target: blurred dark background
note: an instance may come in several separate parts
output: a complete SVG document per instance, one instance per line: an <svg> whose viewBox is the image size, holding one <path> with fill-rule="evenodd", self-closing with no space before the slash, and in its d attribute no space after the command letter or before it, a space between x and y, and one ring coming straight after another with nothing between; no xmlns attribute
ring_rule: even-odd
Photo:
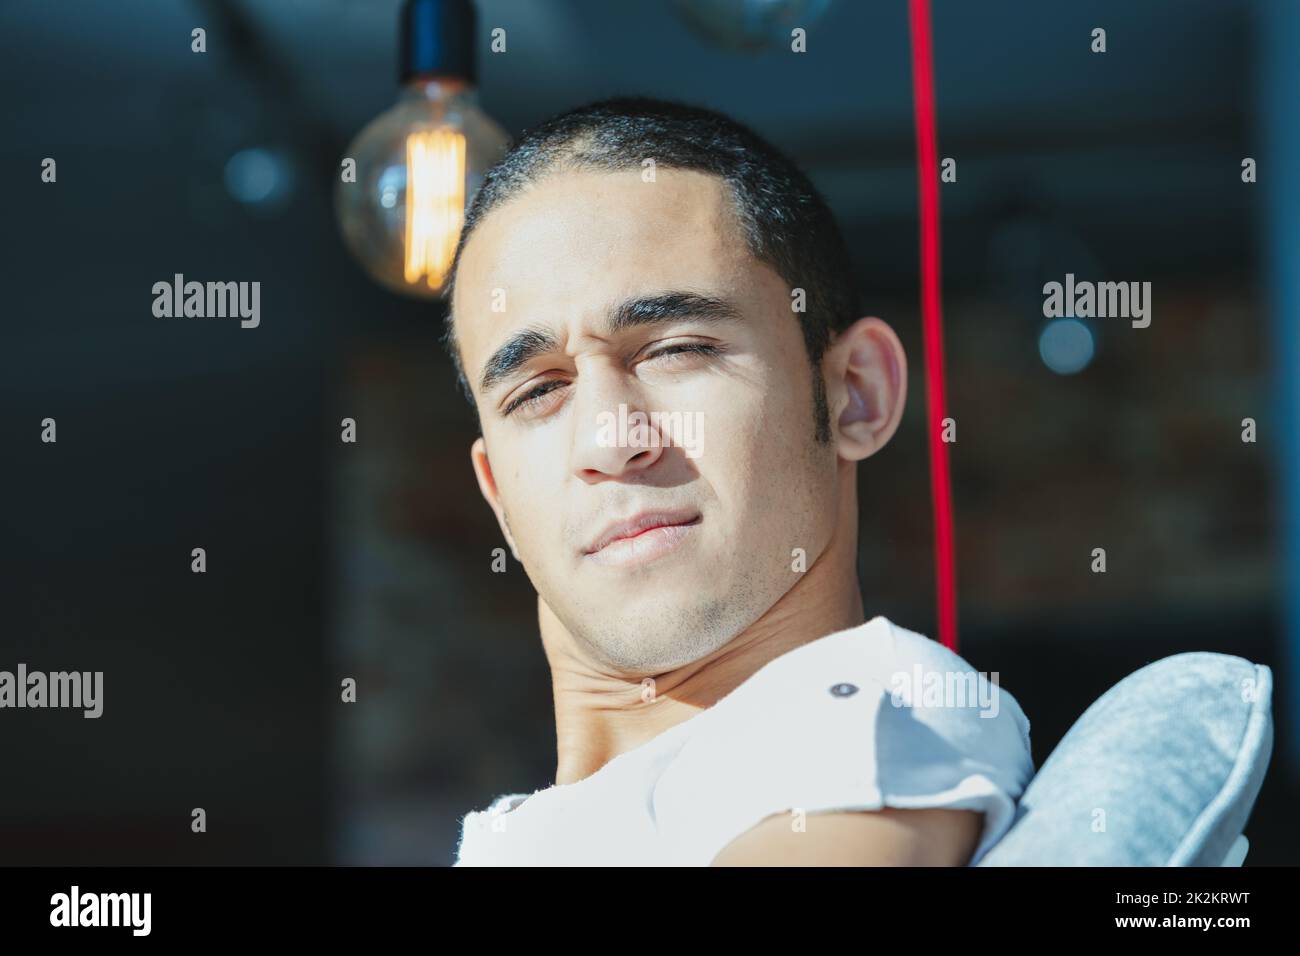
<svg viewBox="0 0 1300 956"><path fill-rule="evenodd" d="M556 766L549 675L536 632L536 601L520 568L493 575L490 550L504 544L468 466L475 425L438 343L441 308L382 292L343 251L330 194L347 141L394 100L397 0L8 0L0 5L4 283L1 371L0 667L105 672L104 717L85 721L77 711L0 711L0 863L451 863L461 815L501 793L547 786ZM1189 649L1233 653L1274 668L1274 760L1249 826L1250 864L1297 863L1300 748L1297 741L1297 316L1300 312L1300 202L1297 195L1300 5L1286 1L934 2L939 155L958 158L958 181L942 186L948 397L960 430L953 451L962 655L979 670L995 670L1029 715L1038 766L1092 700L1145 663ZM728 52L691 28L674 4L652 0L481 0L481 102L513 134L555 112L608 94L643 93L714 106L751 125L799 161L828 196L851 243L868 309L897 328L912 359L910 408L893 446L861 467L863 591L868 612L935 635L919 310L915 155L905 2L833 0L808 30L808 54ZM1119 318L1055 329L1042 315L1042 284L1065 276L1153 283L1153 324L1138 331ZM151 287L179 272L192 279L262 282L262 324L154 318ZM507 28L508 53L486 54L487 31ZM342 417L358 420L358 444L339 444ZM340 680L358 679L358 703L339 703ZM41 158L57 158L58 184L40 182ZM191 548L207 548L207 574L190 573ZM1242 183L1242 158L1259 160L1260 183ZM208 834L190 833L191 808L207 810ZM1108 30L1108 53L1089 52L1094 26ZM44 417L57 419L58 444L39 442ZM1108 573L1090 572L1092 548L1107 549ZM190 52L192 28L207 30L207 54ZM1245 417L1257 420L1258 442L1240 440Z"/></svg>

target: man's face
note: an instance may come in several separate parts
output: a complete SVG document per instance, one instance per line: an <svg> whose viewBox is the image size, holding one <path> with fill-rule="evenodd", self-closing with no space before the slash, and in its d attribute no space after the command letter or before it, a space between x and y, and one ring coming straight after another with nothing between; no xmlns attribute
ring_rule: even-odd
<svg viewBox="0 0 1300 956"><path fill-rule="evenodd" d="M462 361L476 398L483 433L473 456L481 487L538 593L571 635L607 666L630 675L659 673L709 655L755 621L797 582L794 549L802 549L810 567L830 539L838 495L835 446L816 443L811 370L790 290L776 272L750 255L722 180L692 171L660 169L650 183L639 172L555 172L494 210L481 221L463 250L454 288L453 314ZM661 526L596 549L612 524L647 514ZM637 412L661 415L662 429L619 428ZM484 388L483 376L491 368L497 381Z"/></svg>

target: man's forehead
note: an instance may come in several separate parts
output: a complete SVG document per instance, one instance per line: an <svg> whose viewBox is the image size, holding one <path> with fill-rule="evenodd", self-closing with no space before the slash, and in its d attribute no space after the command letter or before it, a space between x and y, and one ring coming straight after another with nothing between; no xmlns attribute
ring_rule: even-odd
<svg viewBox="0 0 1300 956"><path fill-rule="evenodd" d="M462 355L472 367L495 340L521 325L575 317L575 309L594 318L625 297L656 289L691 289L722 291L734 283L748 256L727 185L718 177L694 171L659 168L651 179L640 169L609 171L564 171L547 175L483 216L464 246L453 290L453 312Z"/></svg>

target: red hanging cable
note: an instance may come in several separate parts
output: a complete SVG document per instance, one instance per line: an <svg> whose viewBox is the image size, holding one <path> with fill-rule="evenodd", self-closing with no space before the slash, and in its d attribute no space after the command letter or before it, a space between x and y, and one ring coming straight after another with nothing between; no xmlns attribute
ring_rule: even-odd
<svg viewBox="0 0 1300 956"><path fill-rule="evenodd" d="M922 314L927 403L927 429L935 545L936 598L940 641L945 647L957 652L955 564L952 496L947 443L942 440L942 421L946 416L945 379L940 282L940 233L936 128L930 0L909 0L914 106L920 201L920 231Z"/></svg>

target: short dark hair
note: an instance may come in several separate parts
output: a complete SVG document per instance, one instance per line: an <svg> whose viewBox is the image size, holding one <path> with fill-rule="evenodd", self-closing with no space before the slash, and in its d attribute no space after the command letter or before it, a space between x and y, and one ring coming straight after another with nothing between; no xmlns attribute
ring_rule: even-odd
<svg viewBox="0 0 1300 956"><path fill-rule="evenodd" d="M824 198L794 163L751 130L716 111L638 96L603 100L563 113L528 131L488 173L468 209L448 280L447 300L450 304L457 268L469 235L488 213L549 172L568 170L618 170L640 168L647 157L659 167L698 171L719 176L729 188L751 254L772 267L790 287L805 290L805 310L797 313L813 375L817 440L830 441L829 419L820 363L832 334L845 328L857 318L858 297L847 247ZM478 412L454 339L454 318L449 307L444 338L463 391Z"/></svg>

